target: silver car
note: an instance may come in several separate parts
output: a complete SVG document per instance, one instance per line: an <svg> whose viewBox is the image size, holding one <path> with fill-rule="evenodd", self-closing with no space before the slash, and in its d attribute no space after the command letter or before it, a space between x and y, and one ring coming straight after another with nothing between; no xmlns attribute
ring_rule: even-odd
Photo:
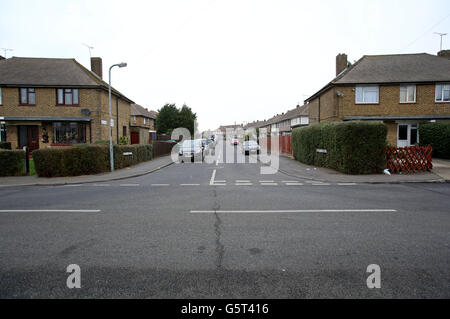
<svg viewBox="0 0 450 319"><path fill-rule="evenodd" d="M185 140L180 147L178 152L179 156L179 161L182 162L196 162L203 161L203 155L204 157L203 150L204 148L201 140Z"/></svg>
<svg viewBox="0 0 450 319"><path fill-rule="evenodd" d="M256 141L251 140L249 141L245 141L242 146L242 151L245 155L249 155L250 153L254 153L259 154L260 152L260 147Z"/></svg>

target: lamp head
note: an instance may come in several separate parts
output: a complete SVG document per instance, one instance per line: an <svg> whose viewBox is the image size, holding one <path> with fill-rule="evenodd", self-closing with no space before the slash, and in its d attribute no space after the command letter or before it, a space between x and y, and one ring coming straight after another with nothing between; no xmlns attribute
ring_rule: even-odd
<svg viewBox="0 0 450 319"><path fill-rule="evenodd" d="M127 67L127 63L123 62L117 65L121 68L126 67Z"/></svg>

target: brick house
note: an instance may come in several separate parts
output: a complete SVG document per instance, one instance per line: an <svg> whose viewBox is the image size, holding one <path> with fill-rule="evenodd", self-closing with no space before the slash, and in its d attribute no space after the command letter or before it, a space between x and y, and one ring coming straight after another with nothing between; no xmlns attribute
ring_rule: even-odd
<svg viewBox="0 0 450 319"><path fill-rule="evenodd" d="M311 123L337 121L371 120L385 122L388 127L388 143L400 147L412 145L419 143L418 126L422 123L433 121L450 121L450 68L449 51L440 51L437 56L428 54L366 55L352 65L347 62L347 55L339 54L336 58L336 77L320 90L305 101L309 106L309 118Z"/></svg>
<svg viewBox="0 0 450 319"><path fill-rule="evenodd" d="M297 105L297 107L286 112L287 113L278 114L266 121L261 125L261 128L265 128L268 136L275 130L278 130L278 135L281 136L289 135L292 133L292 129L299 127L309 125L309 104L302 105L304 106Z"/></svg>
<svg viewBox="0 0 450 319"><path fill-rule="evenodd" d="M148 144L151 140L156 140L155 121L158 114L157 112L149 110L137 104L131 104L130 132L131 136L131 144Z"/></svg>
<svg viewBox="0 0 450 319"><path fill-rule="evenodd" d="M27 145L31 150L53 146L63 146L81 143L91 143L101 140L109 140L109 131L108 126L109 118L108 85L102 79L102 62L100 58L91 58L91 72L74 59L36 58L28 58L15 57L0 60L0 117L1 139L11 142L13 148L20 148ZM112 88L113 141L117 142L120 136L129 134L130 108L132 101L116 90Z"/></svg>

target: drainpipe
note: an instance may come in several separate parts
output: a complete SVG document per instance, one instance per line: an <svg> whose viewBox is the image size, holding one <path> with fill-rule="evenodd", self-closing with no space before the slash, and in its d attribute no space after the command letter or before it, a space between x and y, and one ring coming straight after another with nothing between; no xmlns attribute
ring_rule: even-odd
<svg viewBox="0 0 450 319"><path fill-rule="evenodd" d="M320 95L319 94L318 101L318 123L320 123L320 119L321 105Z"/></svg>
<svg viewBox="0 0 450 319"><path fill-rule="evenodd" d="M116 128L117 140L117 144L119 144L119 106L118 99L120 98L116 97Z"/></svg>

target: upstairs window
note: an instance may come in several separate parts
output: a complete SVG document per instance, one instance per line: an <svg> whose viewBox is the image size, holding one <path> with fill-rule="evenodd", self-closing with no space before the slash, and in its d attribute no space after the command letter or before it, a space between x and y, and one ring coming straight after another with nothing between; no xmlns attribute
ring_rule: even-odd
<svg viewBox="0 0 450 319"><path fill-rule="evenodd" d="M23 105L35 105L36 101L35 96L35 89L33 88L20 88L20 104Z"/></svg>
<svg viewBox="0 0 450 319"><path fill-rule="evenodd" d="M437 102L450 102L450 84L438 84L436 85L435 100Z"/></svg>
<svg viewBox="0 0 450 319"><path fill-rule="evenodd" d="M400 103L415 103L416 101L416 87L415 85L411 85L405 86L407 85L403 86L400 86Z"/></svg>
<svg viewBox="0 0 450 319"><path fill-rule="evenodd" d="M57 105L79 105L79 102L78 89L57 89Z"/></svg>
<svg viewBox="0 0 450 319"><path fill-rule="evenodd" d="M2 89L0 86L0 105L2 105Z"/></svg>
<svg viewBox="0 0 450 319"><path fill-rule="evenodd" d="M133 124L136 124L136 116L133 116L132 119L133 120Z"/></svg>
<svg viewBox="0 0 450 319"><path fill-rule="evenodd" d="M146 118L144 116L144 125L148 123L146 123Z"/></svg>
<svg viewBox="0 0 450 319"><path fill-rule="evenodd" d="M375 104L379 103L379 87L377 86L357 86L356 89L355 100L356 104Z"/></svg>

